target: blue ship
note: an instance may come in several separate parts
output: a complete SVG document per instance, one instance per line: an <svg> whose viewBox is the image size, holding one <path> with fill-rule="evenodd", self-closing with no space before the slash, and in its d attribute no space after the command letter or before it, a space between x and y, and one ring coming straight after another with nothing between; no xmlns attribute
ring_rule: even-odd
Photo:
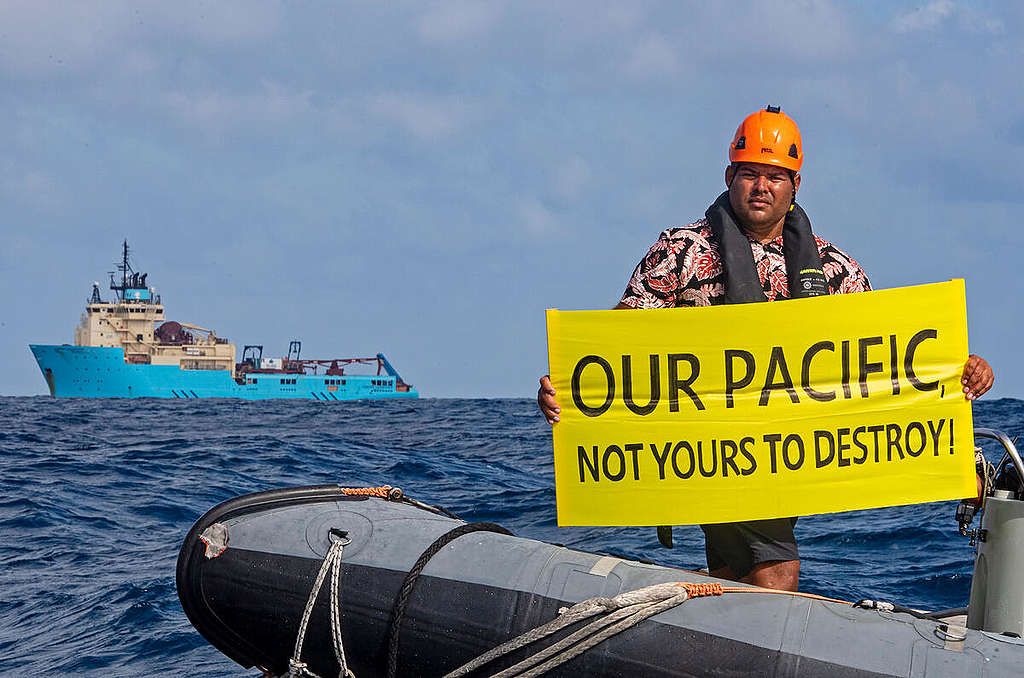
<svg viewBox="0 0 1024 678"><path fill-rule="evenodd" d="M78 397L237 398L250 399L301 398L333 402L356 399L417 398L419 393L403 379L381 352L369 358L302 359L300 341L292 341L286 357L264 359L262 345L244 345L241 360L236 361L236 346L207 329L192 324L166 320L160 296L147 283L147 274L134 271L129 262L127 241L123 247L119 281L112 272L110 286L116 297L108 302L101 299L98 282L93 284L92 294L75 332L75 345L30 345L52 397Z"/></svg>

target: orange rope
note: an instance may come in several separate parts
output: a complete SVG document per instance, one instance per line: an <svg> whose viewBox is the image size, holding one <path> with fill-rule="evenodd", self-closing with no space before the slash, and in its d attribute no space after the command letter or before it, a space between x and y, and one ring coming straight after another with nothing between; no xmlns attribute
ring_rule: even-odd
<svg viewBox="0 0 1024 678"><path fill-rule="evenodd" d="M713 582L697 584L697 583L682 582L680 585L685 588L690 598L696 597L713 596L718 596L722 595L725 589L721 583Z"/></svg>
<svg viewBox="0 0 1024 678"><path fill-rule="evenodd" d="M848 605L853 605L850 602L808 593L768 588L754 587L725 586L718 582L712 582L699 584L687 582L679 582L675 584L686 589L690 597L717 596L727 593L754 593L787 595Z"/></svg>
<svg viewBox="0 0 1024 678"><path fill-rule="evenodd" d="M722 588L724 593L750 593L781 594L848 605L853 605L850 602L808 593L796 591L791 591L775 589L754 587L741 587L727 586Z"/></svg>
<svg viewBox="0 0 1024 678"><path fill-rule="evenodd" d="M387 498L393 488L387 484L383 486L368 488L339 488L343 494L353 496L373 496L383 498Z"/></svg>

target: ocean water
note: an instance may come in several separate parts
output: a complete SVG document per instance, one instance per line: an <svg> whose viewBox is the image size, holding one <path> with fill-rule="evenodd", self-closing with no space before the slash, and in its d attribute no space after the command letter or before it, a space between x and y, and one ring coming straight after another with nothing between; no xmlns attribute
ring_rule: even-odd
<svg viewBox="0 0 1024 678"><path fill-rule="evenodd" d="M435 400L328 403L301 401L58 400L36 397L0 400L0 675L195 676L254 676L213 649L190 625L179 605L174 584L176 558L181 542L193 522L215 504L240 494L284 486L336 483L348 486L397 485L413 498L443 506L468 521L495 521L522 536L693 569L703 566L703 538L698 527L675 528L675 550L660 548L653 528L560 528L556 527L549 429L531 400ZM954 501L931 504L801 518L796 529L802 556L801 589L850 601L868 597L931 610L967 605L974 551L957 531ZM975 403L975 425L1024 434L1024 401L1006 399Z"/></svg>

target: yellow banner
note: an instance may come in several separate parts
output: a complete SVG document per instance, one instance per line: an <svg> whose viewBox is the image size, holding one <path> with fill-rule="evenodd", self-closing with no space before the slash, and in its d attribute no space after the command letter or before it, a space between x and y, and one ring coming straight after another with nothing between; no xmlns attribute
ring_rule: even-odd
<svg viewBox="0 0 1024 678"><path fill-rule="evenodd" d="M553 428L558 524L563 525L644 525L708 523L794 516L961 498L975 494L971 405L964 398L959 378L968 355L964 281L779 302L678 309L547 312L549 368L562 414Z"/></svg>

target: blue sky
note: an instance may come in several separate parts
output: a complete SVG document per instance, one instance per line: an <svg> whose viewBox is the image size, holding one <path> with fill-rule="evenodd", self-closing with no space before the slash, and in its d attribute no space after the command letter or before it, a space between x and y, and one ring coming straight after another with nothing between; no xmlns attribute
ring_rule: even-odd
<svg viewBox="0 0 1024 678"><path fill-rule="evenodd" d="M386 354L425 397L531 397L546 366L544 308L608 308L615 304L634 265L664 228L694 221L722 189L728 142L743 116L769 103L781 105L801 126L805 149L801 200L817 232L857 258L877 288L967 278L970 345L997 370L992 396L1024 397L1024 371L1018 358L1022 191L1014 168L1024 145L1024 89L1020 88L1024 13L1016 3L666 2L405 2L371 3L186 2L53 2L0 0L0 290L0 350L7 358L0 395L44 394L46 388L27 344L69 342L94 279L104 283L127 237L136 263L162 295L170 318L212 328L237 343L263 343L268 355L282 355L291 339L302 339L304 357Z"/></svg>

